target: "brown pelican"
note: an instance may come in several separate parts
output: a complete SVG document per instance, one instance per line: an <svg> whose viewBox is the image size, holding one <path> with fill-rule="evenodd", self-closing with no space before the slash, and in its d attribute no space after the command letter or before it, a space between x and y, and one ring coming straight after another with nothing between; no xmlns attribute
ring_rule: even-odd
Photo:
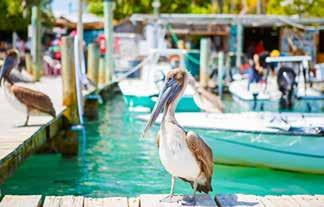
<svg viewBox="0 0 324 207"><path fill-rule="evenodd" d="M188 73L181 69L174 69L167 74L167 78L163 88L160 93L159 99L154 108L150 118L144 130L143 136L145 135L157 118L164 107L164 111L159 132L157 137L157 141L159 148L159 154L162 164L172 177L170 194L165 198L160 201L171 202L174 191L175 178L179 178L190 183L193 189L193 196L184 198L181 204L188 205L195 205L196 202L195 197L196 191L207 193L212 190L211 181L213 173L213 156L212 151L210 148L198 135L191 131L186 132L178 123L174 116L177 103L183 94L188 83L189 77Z"/></svg>
<svg viewBox="0 0 324 207"><path fill-rule="evenodd" d="M13 81L10 77L10 72L17 66L19 58L19 53L15 50L9 50L6 58L2 67L0 75L0 87L3 79L4 85L4 92L9 103L14 106L17 110L21 111L27 114L26 120L24 126L28 125L29 116L48 115L55 117L56 113L50 98L46 95L38 91L33 90L23 87L15 85Z"/></svg>

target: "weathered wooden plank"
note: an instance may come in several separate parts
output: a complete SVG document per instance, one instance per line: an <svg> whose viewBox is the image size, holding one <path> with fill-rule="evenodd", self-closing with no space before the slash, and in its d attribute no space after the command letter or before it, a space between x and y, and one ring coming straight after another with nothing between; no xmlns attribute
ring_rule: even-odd
<svg viewBox="0 0 324 207"><path fill-rule="evenodd" d="M61 197L53 196L46 196L44 202L43 207L60 207L60 205Z"/></svg>
<svg viewBox="0 0 324 207"><path fill-rule="evenodd" d="M67 195L69 196L47 196L45 199L43 207L83 207L84 199L84 197L80 196L73 196Z"/></svg>
<svg viewBox="0 0 324 207"><path fill-rule="evenodd" d="M315 196L317 200L318 200L324 203L324 195L320 195L316 194Z"/></svg>
<svg viewBox="0 0 324 207"><path fill-rule="evenodd" d="M60 207L83 207L83 205L84 197L80 196L62 196L61 199Z"/></svg>
<svg viewBox="0 0 324 207"><path fill-rule="evenodd" d="M298 203L301 206L319 207L324 207L324 202L323 202L319 200L314 196L306 195L295 195L293 196L292 196Z"/></svg>
<svg viewBox="0 0 324 207"><path fill-rule="evenodd" d="M103 207L103 199L101 198L85 198L84 201L84 207Z"/></svg>
<svg viewBox="0 0 324 207"><path fill-rule="evenodd" d="M264 196L266 197L261 197L261 202L267 207L299 207L299 204L293 200L290 200L285 197L281 196Z"/></svg>
<svg viewBox="0 0 324 207"><path fill-rule="evenodd" d="M140 207L140 199L137 197L132 197L128 198L128 207Z"/></svg>
<svg viewBox="0 0 324 207"><path fill-rule="evenodd" d="M103 207L128 207L128 201L126 197L113 197L109 198L103 198Z"/></svg>
<svg viewBox="0 0 324 207"><path fill-rule="evenodd" d="M161 202L159 201L168 195L163 194L159 194L155 195L151 194L143 194L145 195L140 195L140 206L143 207L175 207L182 206L181 203L182 198L183 200L183 196L174 196L172 200L174 202L170 203L165 202ZM208 195L201 194L196 196L196 207L200 207L204 206L205 207L212 207L216 206L216 204L214 200Z"/></svg>
<svg viewBox="0 0 324 207"><path fill-rule="evenodd" d="M19 195L6 195L2 200L0 204L0 207L40 207L41 203L41 195Z"/></svg>
<svg viewBox="0 0 324 207"><path fill-rule="evenodd" d="M250 206L257 207L265 207L265 205L261 202L261 198L257 196L253 195L235 194L230 194L226 195L218 194L220 195L216 195L215 199L219 207L246 207Z"/></svg>

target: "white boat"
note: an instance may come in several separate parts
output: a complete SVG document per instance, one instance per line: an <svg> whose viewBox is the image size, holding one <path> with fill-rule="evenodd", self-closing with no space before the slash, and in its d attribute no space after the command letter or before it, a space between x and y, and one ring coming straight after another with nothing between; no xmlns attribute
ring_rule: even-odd
<svg viewBox="0 0 324 207"><path fill-rule="evenodd" d="M281 95L280 91L275 87L278 87L273 78L269 78L267 86L263 83L254 83L250 85L250 90L248 90L248 80L246 79L237 80L230 83L229 90L232 95L233 99L243 107L247 109L255 109L260 108L263 110L270 110L273 102L278 103Z"/></svg>
<svg viewBox="0 0 324 207"><path fill-rule="evenodd" d="M318 114L277 113L265 112L266 113L244 112L246 113L228 114L198 113L176 113L176 118L181 126L191 128L196 128L197 131L208 143L212 147L215 161L219 163L240 165L257 166L262 166L286 170L303 172L324 174L324 136L323 132L324 124L324 115ZM146 114L137 117L142 120L147 120L150 116ZM229 133L220 133L220 131L229 131ZM285 135L297 135L295 136L283 136ZM157 123L161 123L159 118Z"/></svg>
<svg viewBox="0 0 324 207"><path fill-rule="evenodd" d="M151 111L153 108L157 99L159 92L156 84L144 80L136 79L127 79L119 82L119 86L123 95L125 102L128 106L130 110L135 111ZM185 92L184 96L179 102L177 107L177 111L200 111L200 109L195 102L193 96L194 92L192 88L188 87Z"/></svg>
<svg viewBox="0 0 324 207"><path fill-rule="evenodd" d="M324 136L320 130L324 127L324 115L320 114L310 113L305 114L295 113L258 112L227 113L226 114L198 112L193 113L187 112L182 113L176 113L176 118L181 126L191 128L214 130L221 131L244 132L252 133L275 134L295 135L316 136ZM138 119L146 121L149 119L149 115L147 114L137 116ZM161 119L157 119L157 123L160 123Z"/></svg>

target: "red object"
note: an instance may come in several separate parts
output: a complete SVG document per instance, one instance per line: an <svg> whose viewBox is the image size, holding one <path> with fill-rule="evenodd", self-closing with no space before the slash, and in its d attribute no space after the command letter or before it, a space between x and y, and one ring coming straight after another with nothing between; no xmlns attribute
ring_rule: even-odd
<svg viewBox="0 0 324 207"><path fill-rule="evenodd" d="M247 72L251 67L248 63L245 63L241 65L240 68L240 73L243 74Z"/></svg>
<svg viewBox="0 0 324 207"><path fill-rule="evenodd" d="M97 41L97 42L99 46L99 53L102 55L104 55L106 50L105 43L105 38L103 34L102 34L98 36Z"/></svg>
<svg viewBox="0 0 324 207"><path fill-rule="evenodd" d="M256 54L260 54L265 51L265 50L264 46L263 41L261 41L256 45L255 52Z"/></svg>

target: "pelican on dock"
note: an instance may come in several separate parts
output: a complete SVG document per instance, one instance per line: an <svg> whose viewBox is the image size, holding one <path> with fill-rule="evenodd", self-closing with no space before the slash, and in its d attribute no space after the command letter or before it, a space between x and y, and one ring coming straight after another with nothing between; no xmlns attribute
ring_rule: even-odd
<svg viewBox="0 0 324 207"><path fill-rule="evenodd" d="M195 205L196 202L195 197L196 191L207 193L212 190L211 182L213 173L213 156L211 148L196 134L191 131L185 131L179 124L175 118L175 112L176 106L183 94L188 83L189 77L188 73L181 69L176 69L169 72L164 86L160 93L159 98L156 104L149 120L144 130L143 136L150 129L164 107L164 110L160 130L157 137L157 142L159 149L159 154L162 164L172 177L170 194L165 198L160 201L165 202L172 202L172 197L174 193L175 178L179 178L190 183L193 189L193 196L184 198L181 204L188 205Z"/></svg>
<svg viewBox="0 0 324 207"><path fill-rule="evenodd" d="M31 116L50 115L55 117L56 113L52 103L49 97L44 93L16 85L9 75L12 70L18 65L19 61L19 54L17 50L9 50L2 66L0 74L0 86L2 86L2 78L3 80L4 87L4 92L9 103L15 107L18 110L26 114L26 120L24 126L28 126L29 117Z"/></svg>

